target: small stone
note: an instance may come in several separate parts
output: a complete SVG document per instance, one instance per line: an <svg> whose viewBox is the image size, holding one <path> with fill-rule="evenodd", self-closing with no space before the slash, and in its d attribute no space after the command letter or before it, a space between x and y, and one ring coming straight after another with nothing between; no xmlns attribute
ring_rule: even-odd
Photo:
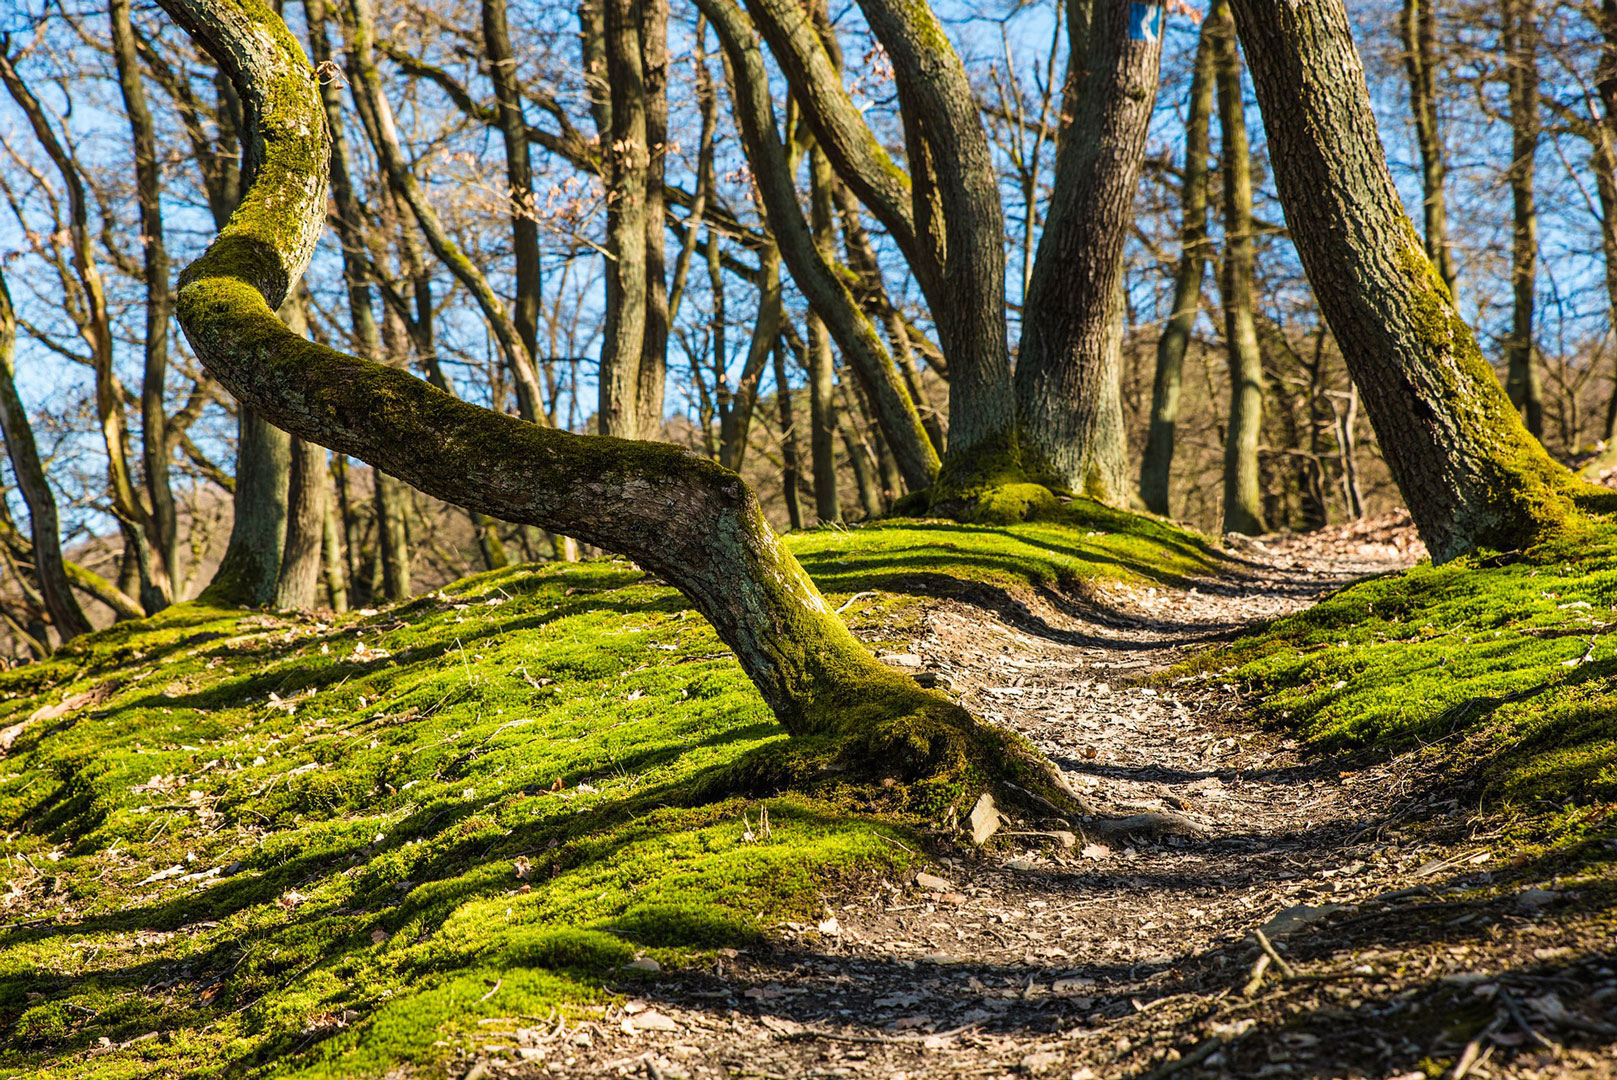
<svg viewBox="0 0 1617 1080"><path fill-rule="evenodd" d="M969 821L971 826L973 843L980 846L988 841L998 830L1001 824L1001 817L990 794L985 792L979 799L970 814Z"/></svg>

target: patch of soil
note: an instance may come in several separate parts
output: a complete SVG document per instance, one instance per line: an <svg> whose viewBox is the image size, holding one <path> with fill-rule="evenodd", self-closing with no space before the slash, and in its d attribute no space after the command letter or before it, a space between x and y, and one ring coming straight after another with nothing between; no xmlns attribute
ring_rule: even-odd
<svg viewBox="0 0 1617 1080"><path fill-rule="evenodd" d="M917 882L877 882L854 894L830 896L816 925L787 925L768 952L723 954L710 969L624 979L628 1003L581 1025L491 1020L489 1045L462 1076L819 1077L1051 1076L1074 1080L1103 1077L1570 1077L1617 1076L1617 977L1611 895L1579 895L1526 868L1501 866L1505 829L1424 776L1416 758L1369 760L1302 755L1294 741L1251 727L1236 688L1213 681L1142 686L1142 679L1247 626L1301 608L1357 578L1410 564L1419 546L1406 522L1390 519L1327 536L1271 537L1239 546L1240 572L1187 589L1111 588L1078 605L1058 597L939 599L928 608L928 633L912 644L923 665L978 715L1016 727L1049 754L1097 810L1084 822L1006 821L984 850L949 844Z"/></svg>

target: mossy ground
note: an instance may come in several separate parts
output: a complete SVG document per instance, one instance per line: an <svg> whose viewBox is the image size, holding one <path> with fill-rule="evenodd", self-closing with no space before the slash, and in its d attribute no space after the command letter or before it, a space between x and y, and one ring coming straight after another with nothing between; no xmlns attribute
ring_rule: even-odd
<svg viewBox="0 0 1617 1080"><path fill-rule="evenodd" d="M1538 825L1576 846L1592 835L1617 833L1617 566L1617 523L1596 520L1518 556L1470 556L1435 567L1427 564L1360 583L1193 663L1259 695L1258 715L1303 734L1319 748L1400 752L1423 748L1433 767L1472 787L1484 803L1538 818Z"/></svg>
<svg viewBox="0 0 1617 1080"><path fill-rule="evenodd" d="M765 798L736 796L736 778L785 739L732 657L677 594L620 560L485 573L398 608L322 621L187 605L77 641L46 662L0 674L0 729L89 690L92 701L28 725L0 763L0 807L9 885L0 943L0 1076L84 1077L248 1075L362 1076L452 1057L481 1035L478 1019L580 1013L644 974L624 966L640 955L677 967L718 948L748 946L784 920L817 916L823 892L841 878L898 873L920 856L917 832L935 826L879 786L823 785ZM1048 521L1002 528L909 522L799 535L789 541L835 606L862 592L848 612L867 638L903 640L919 611L907 587L944 578L1005 586L1070 585L1098 577L1172 580L1216 566L1205 542L1150 521L1076 502Z"/></svg>

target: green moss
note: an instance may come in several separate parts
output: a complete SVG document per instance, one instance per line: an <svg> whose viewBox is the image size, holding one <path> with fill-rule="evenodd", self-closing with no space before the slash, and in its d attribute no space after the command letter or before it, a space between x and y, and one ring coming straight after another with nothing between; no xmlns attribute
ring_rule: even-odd
<svg viewBox="0 0 1617 1080"><path fill-rule="evenodd" d="M1617 606L1617 524L1596 522L1577 534L1541 545L1515 561L1471 556L1437 567L1427 565L1353 586L1236 644L1197 661L1194 667L1241 684L1261 697L1260 713L1325 747L1401 751L1423 746L1450 772L1478 783L1494 801L1532 808L1544 801L1590 805L1617 800L1617 641L1609 633Z"/></svg>
<svg viewBox="0 0 1617 1080"><path fill-rule="evenodd" d="M696 962L711 948L753 946L783 921L819 916L822 893L841 879L901 873L925 848L921 837L994 783L1008 804L1062 798L1032 748L882 667L860 700L819 703L835 721L822 736L787 739L727 648L676 592L622 560L491 571L379 614L323 621L187 604L74 641L46 661L0 674L0 727L89 688L106 687L106 700L27 729L0 764L0 828L12 866L37 865L38 877L21 874L0 945L0 1075L115 1078L134 1074L373 1077L404 1066L430 1067L490 1038L484 1017L592 1013L631 975L622 965L644 953L669 967ZM1095 578L1167 580L1217 565L1199 538L1078 500L1049 520L1006 527L900 522L788 538L805 566L868 639L896 640L918 631L918 596L947 581L962 589L1076 586ZM156 1030L164 1037L85 1056L103 1037L119 1045Z"/></svg>

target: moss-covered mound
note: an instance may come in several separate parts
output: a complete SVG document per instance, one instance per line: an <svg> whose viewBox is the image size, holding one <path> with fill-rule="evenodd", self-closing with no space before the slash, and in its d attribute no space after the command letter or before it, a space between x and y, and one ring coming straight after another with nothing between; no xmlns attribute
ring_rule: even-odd
<svg viewBox="0 0 1617 1080"><path fill-rule="evenodd" d="M1578 818L1599 817L1617 801L1617 593L1617 525L1600 521L1515 557L1473 556L1362 582L1196 663L1260 694L1262 713L1328 748L1370 748L1399 751L1427 745L1441 766L1482 786L1484 797L1533 809L1579 806Z"/></svg>
<svg viewBox="0 0 1617 1080"><path fill-rule="evenodd" d="M378 1076L397 1066L445 1059L482 1040L477 1020L578 1011L638 977L637 957L678 966L719 947L744 947L787 919L817 920L823 890L839 878L901 872L938 821L934 795L832 770L838 748L788 743L732 657L676 593L620 560L482 574L401 607L322 620L246 613L193 604L79 640L48 661L0 675L0 816L9 881L0 936L0 1076L85 1077L247 1075ZM1099 577L1171 580L1215 568L1206 542L1150 521L1077 502L1054 512L1057 520L1001 528L902 521L789 539L821 586L867 638L900 640L919 611L910 596L943 580L1000 586L1071 585ZM770 789L782 774L799 779L789 794Z"/></svg>

